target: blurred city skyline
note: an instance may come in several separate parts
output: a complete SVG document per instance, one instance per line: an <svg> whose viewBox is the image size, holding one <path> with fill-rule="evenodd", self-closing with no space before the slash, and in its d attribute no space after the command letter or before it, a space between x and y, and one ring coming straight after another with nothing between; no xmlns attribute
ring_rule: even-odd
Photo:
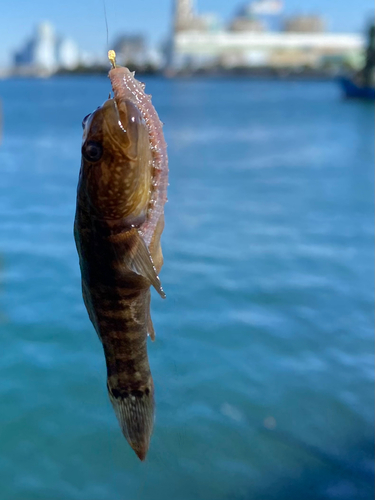
<svg viewBox="0 0 375 500"><path fill-rule="evenodd" d="M31 3L26 0L19 0L8 5L2 12L0 36L0 67L9 66L16 51L34 30L36 25L44 20L50 21L60 35L74 40L81 50L97 56L104 54L107 49L107 34L103 0L95 0L76 2L66 0L62 5L41 0ZM111 44L117 36L123 33L143 33L152 44L159 44L166 40L171 30L173 4L173 0L161 0L156 4L151 0L142 0L136 3L117 0L105 0L108 24L108 43ZM297 0L285 0L284 11L286 15L297 14L318 14L326 18L329 31L340 32L360 32L364 30L366 22L372 13L372 8L367 0L347 0L339 5L328 4L322 0L309 0L302 5ZM198 11L214 12L224 23L242 6L248 2L221 0L196 0L195 4Z"/></svg>

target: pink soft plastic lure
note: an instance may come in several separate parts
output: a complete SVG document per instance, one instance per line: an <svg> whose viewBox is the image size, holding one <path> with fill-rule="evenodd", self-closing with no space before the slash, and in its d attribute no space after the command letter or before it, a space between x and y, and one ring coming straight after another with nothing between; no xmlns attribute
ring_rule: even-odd
<svg viewBox="0 0 375 500"><path fill-rule="evenodd" d="M134 73L129 71L127 67L115 67L109 71L109 76L114 94L116 100L128 99L134 103L140 111L148 128L150 145L153 161L153 184L149 211L146 222L139 228L148 247L151 243L155 230L160 219L164 214L164 206L167 200L168 170L168 165L167 148L162 129L163 125L151 101L151 96L144 93L145 85L134 78Z"/></svg>

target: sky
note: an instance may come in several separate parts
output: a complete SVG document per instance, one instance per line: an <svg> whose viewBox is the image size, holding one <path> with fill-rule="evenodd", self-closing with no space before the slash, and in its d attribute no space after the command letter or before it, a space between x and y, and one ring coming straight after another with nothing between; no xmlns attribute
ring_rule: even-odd
<svg viewBox="0 0 375 500"><path fill-rule="evenodd" d="M8 65L11 61L13 53L30 37L39 22L47 20L53 24L57 33L73 39L83 51L97 54L106 53L107 41L104 11L104 0L15 0L9 1L1 0L0 19L0 67ZM140 33L145 35L150 43L156 43L165 40L170 30L173 0L105 0L107 14L109 35L109 46L120 33ZM362 32L373 11L373 1L366 0L284 0L285 15L302 13L322 14L328 22L329 30L337 32ZM198 13L215 12L224 22L229 20L242 4L248 2L233 0L195 0Z"/></svg>

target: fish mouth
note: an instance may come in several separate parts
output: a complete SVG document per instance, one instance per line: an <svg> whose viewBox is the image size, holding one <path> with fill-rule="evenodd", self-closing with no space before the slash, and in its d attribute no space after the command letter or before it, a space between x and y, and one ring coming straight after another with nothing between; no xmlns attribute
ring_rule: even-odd
<svg viewBox="0 0 375 500"><path fill-rule="evenodd" d="M118 127L120 132L126 133L126 128L124 124L124 118L126 117L121 117L119 107L117 102L115 98L111 98L106 101L103 104L99 109L103 111L107 124L112 123L116 123L116 127Z"/></svg>
<svg viewBox="0 0 375 500"><path fill-rule="evenodd" d="M152 394L134 395L130 394L126 397L122 396L115 398L109 391L109 396L117 418L124 436L133 450L141 461L145 460L149 448L151 436L153 430L154 416L154 400Z"/></svg>
<svg viewBox="0 0 375 500"><path fill-rule="evenodd" d="M126 129L124 125L124 118L126 117L121 117L119 108L117 103L115 99L111 98L104 102L100 109L102 110L104 119L104 123L108 133L112 133L116 130L122 137L125 132L126 135Z"/></svg>
<svg viewBox="0 0 375 500"><path fill-rule="evenodd" d="M98 125L102 127L104 126L109 134L112 134L115 130L122 135L127 132L124 124L125 116L121 116L120 110L116 101L115 98L109 98L86 118L83 133L82 143L84 143L87 137L91 134L95 134L98 129Z"/></svg>

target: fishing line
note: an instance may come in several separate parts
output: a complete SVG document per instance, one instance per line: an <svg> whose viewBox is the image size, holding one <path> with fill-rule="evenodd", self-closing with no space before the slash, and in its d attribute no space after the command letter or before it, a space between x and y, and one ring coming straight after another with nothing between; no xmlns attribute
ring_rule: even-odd
<svg viewBox="0 0 375 500"><path fill-rule="evenodd" d="M109 33L108 26L107 13L106 9L106 5L105 0L103 0L103 5L105 21L106 29L106 43L107 53L109 49L109 38L108 31Z"/></svg>
<svg viewBox="0 0 375 500"><path fill-rule="evenodd" d="M106 5L105 0L102 0L103 2L104 15L106 28L106 44L107 54L109 50L109 36L108 21L107 16ZM109 92L108 100L109 99L111 99L111 92Z"/></svg>

